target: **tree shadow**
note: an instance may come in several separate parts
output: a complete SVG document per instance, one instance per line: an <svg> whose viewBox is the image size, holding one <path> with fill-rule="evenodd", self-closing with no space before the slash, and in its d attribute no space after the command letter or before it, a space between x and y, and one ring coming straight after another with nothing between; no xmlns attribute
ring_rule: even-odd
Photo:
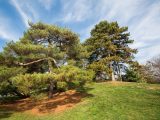
<svg viewBox="0 0 160 120"><path fill-rule="evenodd" d="M15 111L10 109L7 108L9 107L4 107L8 104L14 104L15 102L16 101L20 99L19 97L15 96L8 96L2 97L1 95L0 100L0 119L5 118L7 118L11 116Z"/></svg>
<svg viewBox="0 0 160 120"><path fill-rule="evenodd" d="M29 98L25 99L18 100L10 103L2 104L0 106L0 119L4 118L11 117L12 114L16 112L22 112L29 111L33 114L37 115L40 114L53 113L63 111L74 106L82 101L83 98L93 97L93 95L92 94L88 94L88 91L92 90L94 88L85 88L74 91L76 90L71 90L64 92L60 93L56 93L53 97L52 99L45 98L41 100L37 101L35 101ZM4 109L1 109L2 108Z"/></svg>
<svg viewBox="0 0 160 120"><path fill-rule="evenodd" d="M0 119L6 118L10 117L13 113L14 111L6 109L0 107Z"/></svg>

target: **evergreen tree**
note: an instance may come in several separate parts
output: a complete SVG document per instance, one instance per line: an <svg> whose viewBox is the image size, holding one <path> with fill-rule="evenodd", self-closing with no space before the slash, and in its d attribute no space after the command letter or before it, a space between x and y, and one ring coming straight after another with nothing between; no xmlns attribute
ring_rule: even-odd
<svg viewBox="0 0 160 120"><path fill-rule="evenodd" d="M97 76L98 75L102 75L102 73L107 73L111 78L112 76L112 80L115 80L114 76L115 72L119 75L119 79L121 76L120 68L119 64L122 63L129 63L131 62L133 58L133 54L137 52L136 51L135 49L131 49L128 45L134 41L129 39L130 34L127 32L128 28L126 27L120 27L117 22L112 22L110 23L106 21L102 21L94 27L91 31L91 37L86 40L84 44L85 45L87 46L87 49L89 53L90 54L88 58L89 62L89 67L96 71Z"/></svg>
<svg viewBox="0 0 160 120"><path fill-rule="evenodd" d="M15 87L19 89L16 89L26 96L29 96L29 93L31 93L30 89L36 89L32 86L37 86L39 80L39 84L43 83L41 84L49 85L49 98L51 98L54 91L55 90L57 90L57 82L56 75L61 74L55 72L58 71L62 68L59 68L65 64L63 63L69 63L70 60L78 62L81 58L81 46L79 39L77 34L74 33L70 30L66 28L62 28L54 25L50 25L44 24L39 22L39 23L34 24L30 23L30 28L25 32L23 37L18 41L16 42L12 42L8 43L0 57L1 64L5 65L9 70L13 67L18 67L22 66L27 71L24 73L20 73L16 75L11 76L6 79L10 79ZM42 81L41 77L44 79L42 83ZM46 85L42 87L46 88ZM28 88L25 88L25 84L26 86ZM24 84L21 83L24 81ZM37 89L40 89L39 86ZM32 81L36 80L36 82Z"/></svg>

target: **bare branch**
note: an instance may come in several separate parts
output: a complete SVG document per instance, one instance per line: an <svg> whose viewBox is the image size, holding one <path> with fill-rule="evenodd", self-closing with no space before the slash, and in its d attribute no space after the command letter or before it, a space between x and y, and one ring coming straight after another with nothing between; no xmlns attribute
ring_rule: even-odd
<svg viewBox="0 0 160 120"><path fill-rule="evenodd" d="M30 62L26 63L23 63L17 62L15 63L21 66L26 66L36 63L40 62L44 60L49 60L49 59L53 61L57 68L59 68L57 65L57 63L55 59L50 57L48 58L44 58Z"/></svg>

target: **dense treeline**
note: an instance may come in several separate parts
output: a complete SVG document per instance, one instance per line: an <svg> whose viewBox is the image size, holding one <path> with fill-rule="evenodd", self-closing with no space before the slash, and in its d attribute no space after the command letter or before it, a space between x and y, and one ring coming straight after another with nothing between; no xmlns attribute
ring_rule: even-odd
<svg viewBox="0 0 160 120"><path fill-rule="evenodd" d="M29 22L30 27L24 34L17 42L9 42L0 54L0 95L16 95L22 97L27 97L38 94L42 92L47 92L50 99L54 93L58 91L64 91L69 89L82 88L86 82L104 80L114 80L139 81L145 81L149 79L153 78L153 76L146 73L146 68L148 72L150 67L159 66L159 63L151 63L144 67L133 61L134 55L138 50L128 47L134 42L129 37L130 35L127 27L120 27L117 22L112 22L102 21L94 27L91 31L91 35L84 43L80 43L80 40L78 35L70 30L71 29L63 28L58 26L45 24L40 22L34 24ZM154 72L150 73L158 74ZM148 75L144 77L144 74Z"/></svg>

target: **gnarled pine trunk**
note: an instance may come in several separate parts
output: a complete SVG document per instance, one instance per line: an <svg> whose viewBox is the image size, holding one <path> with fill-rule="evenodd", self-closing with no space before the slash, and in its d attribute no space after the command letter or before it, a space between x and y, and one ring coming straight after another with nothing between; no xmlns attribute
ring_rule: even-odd
<svg viewBox="0 0 160 120"><path fill-rule="evenodd" d="M49 99L53 97L54 92L58 91L57 90L57 81L55 80L51 80L53 79L49 80L49 90L48 97ZM51 52L49 51L52 51L51 43L49 42L50 43L48 47L49 52L48 57L48 63L49 73L53 73L53 68L52 61L50 57L51 56ZM54 63L56 67L56 62L54 59Z"/></svg>

